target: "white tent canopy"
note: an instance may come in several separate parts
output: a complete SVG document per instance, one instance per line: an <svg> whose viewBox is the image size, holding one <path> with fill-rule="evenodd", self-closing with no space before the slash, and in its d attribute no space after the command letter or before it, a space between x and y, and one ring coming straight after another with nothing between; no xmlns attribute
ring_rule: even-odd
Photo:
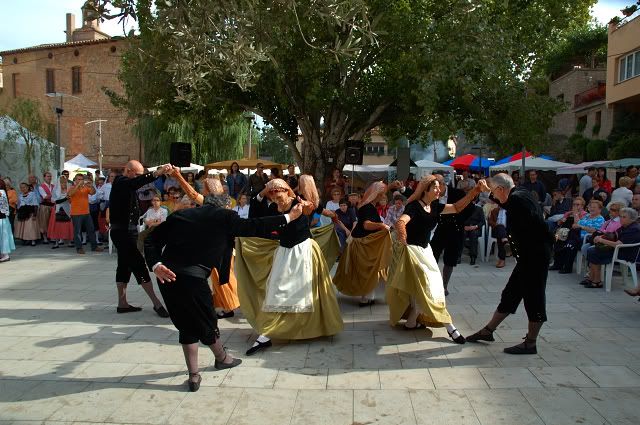
<svg viewBox="0 0 640 425"><path fill-rule="evenodd" d="M85 168L94 167L98 165L97 163L91 160L82 154L80 153L75 156L75 157L64 163L64 170L71 170L79 168Z"/></svg>
<svg viewBox="0 0 640 425"><path fill-rule="evenodd" d="M185 173L188 172L192 172L196 173L202 170L204 170L204 166L199 165L194 163L189 163L191 164L187 167L179 167L181 171L181 172ZM149 172L150 171L154 171L160 166L155 166L153 167L148 167Z"/></svg>
<svg viewBox="0 0 640 425"><path fill-rule="evenodd" d="M525 159L525 169L532 169L546 171L555 171L561 168L571 166L572 164L535 157L529 157ZM522 165L522 160L518 158L518 160L503 164L491 166L489 167L490 171L511 171L520 170Z"/></svg>
<svg viewBox="0 0 640 425"><path fill-rule="evenodd" d="M563 167L557 170L557 174L586 174L586 168L591 167L598 167L605 166L612 161L607 160L602 161L598 161L584 162L577 164L573 165L573 164L566 167Z"/></svg>

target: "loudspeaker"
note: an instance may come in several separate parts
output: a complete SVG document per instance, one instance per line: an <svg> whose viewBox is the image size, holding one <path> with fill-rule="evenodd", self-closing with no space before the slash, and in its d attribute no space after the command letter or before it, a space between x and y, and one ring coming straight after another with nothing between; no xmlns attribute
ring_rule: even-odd
<svg viewBox="0 0 640 425"><path fill-rule="evenodd" d="M347 140L345 144L345 164L354 165L363 165L364 142L355 140Z"/></svg>
<svg viewBox="0 0 640 425"><path fill-rule="evenodd" d="M396 172L397 170L397 179L402 181L406 180L410 172L410 148L406 147L397 147L397 167Z"/></svg>
<svg viewBox="0 0 640 425"><path fill-rule="evenodd" d="M192 157L191 144L175 142L171 143L170 150L170 163L175 166L180 167L186 167L190 166Z"/></svg>

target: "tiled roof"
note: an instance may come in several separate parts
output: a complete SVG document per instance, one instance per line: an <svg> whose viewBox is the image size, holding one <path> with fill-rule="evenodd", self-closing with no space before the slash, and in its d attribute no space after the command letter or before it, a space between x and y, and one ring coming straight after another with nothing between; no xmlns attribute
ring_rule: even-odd
<svg viewBox="0 0 640 425"><path fill-rule="evenodd" d="M118 42L124 39L120 37L116 37L112 38L93 40L89 40L70 42L48 44L44 44L23 48L11 50L4 51L0 52L0 56L6 56L8 55L22 53L40 50L46 50L59 48L63 48L88 45L108 43L113 42Z"/></svg>

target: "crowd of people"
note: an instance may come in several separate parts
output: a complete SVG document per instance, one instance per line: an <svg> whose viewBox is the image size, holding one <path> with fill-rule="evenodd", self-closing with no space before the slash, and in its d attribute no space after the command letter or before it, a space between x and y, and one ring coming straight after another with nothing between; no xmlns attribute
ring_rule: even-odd
<svg viewBox="0 0 640 425"><path fill-rule="evenodd" d="M577 253L585 256L590 270L581 283L588 288L601 288L600 267L611 262L615 245L640 242L640 176L632 166L614 188L603 172L592 168L581 179L561 178L550 193L536 171L530 171L523 182L518 174L498 174L486 181L467 172L447 183L444 173L428 174L418 181L411 176L405 181L371 182L364 192L352 188L338 169L322 184L317 184L311 175L297 175L292 164L284 176L275 168L267 176L261 163L249 177L234 162L227 175L185 174L168 163L149 173L137 160L128 162L122 174L76 174L72 182L64 172L54 184L51 173L44 173L42 184L33 176L19 186L19 195L8 179L0 180L0 262L7 261L15 248L14 237L26 245L51 244L54 249L67 243L83 255L85 243L98 252L108 233L117 250L117 314L143 310L128 303L126 290L132 274L149 297L158 316L171 318L178 331L189 373L189 388L196 392L201 382L198 366L198 342L205 344L214 352L216 368L232 368L242 363L222 348L217 320L232 317L238 307L259 336L245 354L254 354L271 346L271 338L304 339L337 334L344 328L335 289L355 299L362 308L374 304L378 283L384 282L391 324L410 330L444 326L454 343L493 341L493 330L524 301L530 325L523 343L504 349L509 354L535 354L537 335L546 319L545 290L548 270L570 273ZM465 338L455 326L446 304L452 273L467 246L471 265L475 264L485 231L496 240L497 268L504 267L508 255L518 260L493 316L483 329ZM618 256L635 262L639 249L624 248ZM149 271L156 275L164 305L155 294ZM437 264L441 255L445 264L441 272ZM626 291L631 295L640 295L640 289ZM335 276L328 273L337 261Z"/></svg>

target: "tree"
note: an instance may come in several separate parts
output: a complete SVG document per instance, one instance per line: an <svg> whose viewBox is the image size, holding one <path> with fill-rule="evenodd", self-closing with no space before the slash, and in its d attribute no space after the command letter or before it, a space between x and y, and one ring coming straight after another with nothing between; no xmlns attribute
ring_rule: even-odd
<svg viewBox="0 0 640 425"><path fill-rule="evenodd" d="M24 143L24 160L27 167L28 174L33 174L33 163L35 156L36 147L40 147L42 159L49 159L51 155L51 148L48 143L41 143L46 136L47 128L46 122L42 114L40 104L36 99L20 98L16 98L11 104L5 114L15 121L15 124L9 120L4 120L4 125L6 133L6 139L10 142L16 143L21 139Z"/></svg>
<svg viewBox="0 0 640 425"><path fill-rule="evenodd" d="M158 0L152 14L149 0L99 0L95 9L106 18L136 17L140 24L140 40L132 55L139 55L143 66L129 71L146 76L144 69L157 65L162 75L150 77L152 83L158 78L164 92L159 94L147 82L125 85L128 99L148 98L155 110L170 110L182 104L194 113L222 114L244 110L256 113L278 132L304 171L320 179L334 166L343 168L345 140L361 139L374 127L387 127L409 136L431 131L464 129L471 133L485 134L488 129L501 129L485 138L488 143L500 147L511 133L509 123L522 122L537 128L521 132L534 141L554 102L539 95L529 95L523 82L528 79L531 67L548 49L549 44L577 22L586 22L593 0L558 1L552 0L506 1L481 0L445 2L429 0L204 0ZM304 137L301 146L297 147L298 128ZM137 79L124 68L123 79ZM530 110L547 114L540 120ZM509 99L510 110L504 107L504 98ZM508 123L500 112L509 112Z"/></svg>
<svg viewBox="0 0 640 425"><path fill-rule="evenodd" d="M260 137L260 151L262 155L270 156L274 162L285 164L289 164L293 162L293 156L287 144L273 127L263 127Z"/></svg>

